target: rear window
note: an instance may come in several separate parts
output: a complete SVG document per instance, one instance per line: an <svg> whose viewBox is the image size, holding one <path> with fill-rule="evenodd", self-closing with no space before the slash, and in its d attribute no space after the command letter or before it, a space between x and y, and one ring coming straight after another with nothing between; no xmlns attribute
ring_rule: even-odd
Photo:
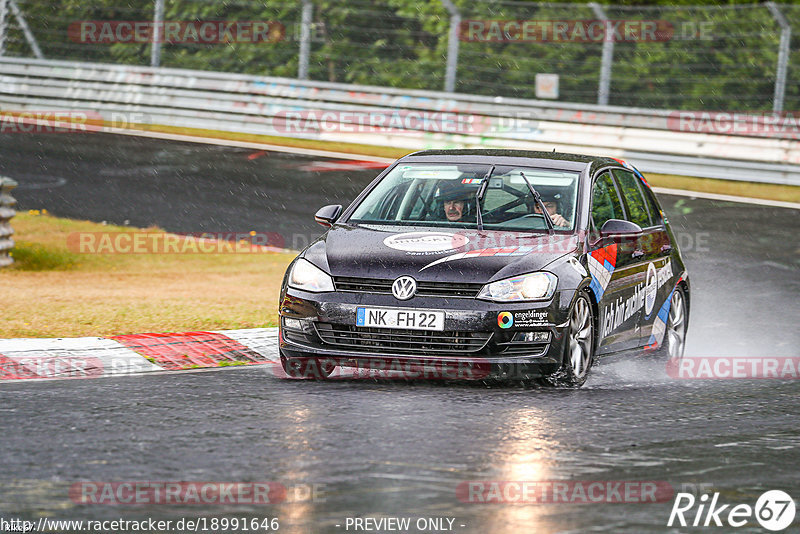
<svg viewBox="0 0 800 534"><path fill-rule="evenodd" d="M592 220L597 231L610 219L624 219L624 215L613 180L609 172L605 172L599 176L595 182L592 194Z"/></svg>
<svg viewBox="0 0 800 534"><path fill-rule="evenodd" d="M644 195L650 215L652 225L660 225L663 223L663 219L660 207L652 190L644 184L640 183L640 187Z"/></svg>

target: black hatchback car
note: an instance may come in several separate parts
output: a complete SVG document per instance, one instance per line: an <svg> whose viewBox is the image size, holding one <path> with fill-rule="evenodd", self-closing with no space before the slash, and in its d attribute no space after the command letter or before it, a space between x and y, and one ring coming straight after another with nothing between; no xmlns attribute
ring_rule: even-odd
<svg viewBox="0 0 800 534"><path fill-rule="evenodd" d="M611 158L512 150L439 150L418 152L402 158L381 173L346 209L334 204L320 209L314 218L329 230L300 253L287 270L280 296L279 349L284 370L292 377L325 378L338 366L395 371L422 377L457 378L515 378L573 387L583 385L596 358L628 351L653 351L672 358L682 358L689 311L689 279L674 235L656 197L640 172L627 163Z"/></svg>

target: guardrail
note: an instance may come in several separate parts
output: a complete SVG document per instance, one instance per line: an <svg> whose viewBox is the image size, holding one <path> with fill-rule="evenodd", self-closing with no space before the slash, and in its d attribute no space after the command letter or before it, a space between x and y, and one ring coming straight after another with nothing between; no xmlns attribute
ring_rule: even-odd
<svg viewBox="0 0 800 534"><path fill-rule="evenodd" d="M10 224L10 221L16 213L14 209L16 201L10 194L11 190L18 185L16 181L6 177L0 176L0 267L11 265L13 263L13 259L9 254L14 245L12 237L14 232Z"/></svg>
<svg viewBox="0 0 800 534"><path fill-rule="evenodd" d="M124 127L119 121L153 125L401 147L411 149L457 147L504 147L596 154L628 159L644 171L750 181L800 185L800 140L795 129L767 136L676 131L677 112L574 104L320 82L200 71L2 57L0 64L0 106L5 110L78 110L97 116L113 126ZM447 115L469 123L467 130L447 131L436 123L420 121L387 129L353 127L358 120L351 115L391 112ZM293 129L287 113L306 118L310 112L333 112L327 123L306 120L301 128Z"/></svg>

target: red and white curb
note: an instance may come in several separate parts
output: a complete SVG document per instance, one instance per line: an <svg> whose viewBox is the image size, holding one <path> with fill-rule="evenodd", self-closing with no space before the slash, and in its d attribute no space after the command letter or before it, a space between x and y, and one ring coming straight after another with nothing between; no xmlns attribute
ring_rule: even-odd
<svg viewBox="0 0 800 534"><path fill-rule="evenodd" d="M140 334L123 335L105 338L97 337L40 339L0 339L0 380L33 379L90 378L133 374L246 365L274 364L279 361L277 328Z"/></svg>

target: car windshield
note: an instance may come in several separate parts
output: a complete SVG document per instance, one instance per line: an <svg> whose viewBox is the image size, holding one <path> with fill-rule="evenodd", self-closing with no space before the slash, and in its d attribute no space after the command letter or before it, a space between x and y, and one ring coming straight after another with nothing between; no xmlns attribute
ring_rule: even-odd
<svg viewBox="0 0 800 534"><path fill-rule="evenodd" d="M360 203L350 217L349 222L357 223L394 224L476 228L477 223L476 195L482 181L492 169L492 165L460 164L400 164L390 171ZM557 231L574 230L575 210L579 172L518 166L498 166L494 167L480 205L484 229L530 232L547 231L548 227L540 208L525 182L525 177L541 196Z"/></svg>

